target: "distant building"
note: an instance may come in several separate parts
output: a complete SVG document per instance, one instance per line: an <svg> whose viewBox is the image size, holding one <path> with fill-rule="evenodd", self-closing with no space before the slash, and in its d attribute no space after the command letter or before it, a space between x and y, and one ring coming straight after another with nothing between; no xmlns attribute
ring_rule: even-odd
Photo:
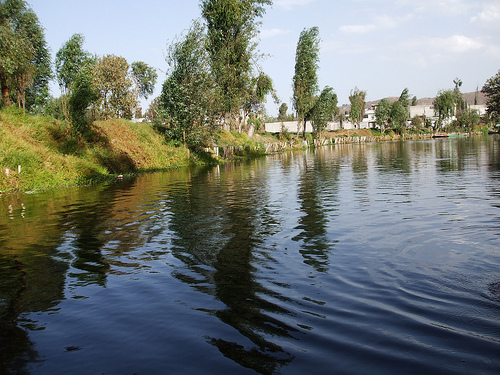
<svg viewBox="0 0 500 375"><path fill-rule="evenodd" d="M434 110L434 106L431 104L410 106L410 114L408 124L411 124L411 119L417 116L424 118L431 119L433 126L437 120ZM297 121L291 121L289 122L283 122L265 123L265 131L271 133L277 133L281 132L283 126L288 132L297 133ZM365 110L364 118L360 124L358 129L377 128L375 112L377 104L373 104ZM358 128L358 124L353 124L348 120L344 120L341 125L339 121L329 122L326 128L327 131L331 130L346 129L350 130ZM480 105L468 105L469 109L477 110L480 116L486 115L486 105L482 104ZM349 114L348 107L344 106L340 109L348 119ZM310 122L307 122L306 127L306 133L312 132L312 126ZM447 121L450 122L456 119L454 116Z"/></svg>

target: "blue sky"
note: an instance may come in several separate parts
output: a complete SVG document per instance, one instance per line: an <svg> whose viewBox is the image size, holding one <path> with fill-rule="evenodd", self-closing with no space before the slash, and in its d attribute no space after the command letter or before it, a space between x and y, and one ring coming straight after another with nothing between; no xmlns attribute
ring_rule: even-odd
<svg viewBox="0 0 500 375"><path fill-rule="evenodd" d="M463 81L462 92L474 91L481 88L487 79L495 75L500 69L500 0L355 0L343 1L321 0L274 0L273 6L268 9L262 20L259 49L267 57L259 62L261 69L272 78L279 97L292 108L291 102L295 52L300 31L318 25L321 38L319 80L320 87L329 86L334 88L339 98L339 104L348 103L349 92L356 87L367 92L367 101L390 96L398 96L406 86L411 94L419 98L435 96L439 89L451 89L456 76ZM113 54L125 57L129 63L142 60L160 71L155 96L159 95L168 67L164 59L168 44L191 25L192 20L201 17L199 0L27 0L45 28L47 42L53 57L62 45L76 32L85 35L85 49L98 55ZM277 106L270 100L266 107L270 115L277 115ZM59 95L56 85L52 94Z"/></svg>

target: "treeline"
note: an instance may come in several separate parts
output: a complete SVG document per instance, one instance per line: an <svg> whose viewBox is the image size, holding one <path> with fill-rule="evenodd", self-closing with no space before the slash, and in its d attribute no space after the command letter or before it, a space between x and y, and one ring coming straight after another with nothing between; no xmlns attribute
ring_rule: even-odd
<svg viewBox="0 0 500 375"><path fill-rule="evenodd" d="M139 97L146 97L152 94L157 80L157 72L144 62L135 62L130 65L125 58L113 55L99 56L91 54L83 48L84 36L80 34L73 35L56 53L53 69L42 26L33 10L22 0L1 0L0 5L0 81L2 92L2 106L9 106L15 103L21 108L36 114L47 114L63 120L69 120L77 131L82 132L95 120L114 118L131 118L138 109ZM49 93L49 82L55 78L61 89L61 97L53 98Z"/></svg>
<svg viewBox="0 0 500 375"><path fill-rule="evenodd" d="M259 65L261 57L257 49L260 21L272 0L200 0L201 18L193 21L189 30L178 37L170 44L167 55L168 72L159 97L154 99L146 115L167 138L197 149L210 143L214 133L220 129L247 133L251 135L262 126L265 116L264 103L269 95L279 104L271 77L265 74ZM112 55L96 56L84 49L84 35L75 34L56 52L53 69L43 30L36 15L24 0L0 0L0 79L3 106L16 105L33 113L46 114L69 122L76 133L85 133L95 119L142 117L142 111L139 107L139 98L152 95L158 76L155 69L140 61L129 64L124 57ZM289 115L286 104L280 104L279 120L295 119L298 125L297 133L305 133L305 121L311 121L315 137L320 137L328 122L337 119L342 122L347 119L354 123L361 122L364 114L366 91L355 88L349 96L351 106L348 118L339 111L337 96L333 88L327 85L320 91L317 72L319 65L319 28L313 27L302 30L297 44L293 85L293 115ZM455 89L440 91L434 104L440 122L457 114L457 121L465 125L476 121L476 115L460 104L459 88L461 83L457 81ZM406 88L395 103L381 102L377 109L377 122L381 129L403 127L409 116L410 94ZM488 121L499 122L500 93L500 72L486 83L482 90L487 95ZM62 94L56 98L50 96L48 87L50 80L57 80Z"/></svg>

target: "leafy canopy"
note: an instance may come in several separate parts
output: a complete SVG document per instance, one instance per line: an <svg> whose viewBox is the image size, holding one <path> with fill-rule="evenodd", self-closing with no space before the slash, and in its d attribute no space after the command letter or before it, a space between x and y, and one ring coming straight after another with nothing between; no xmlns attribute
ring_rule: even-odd
<svg viewBox="0 0 500 375"><path fill-rule="evenodd" d="M486 102L487 108L487 113L492 120L497 123L500 121L500 69L496 75L488 79L481 90L487 98Z"/></svg>
<svg viewBox="0 0 500 375"><path fill-rule="evenodd" d="M63 91L66 92L70 91L70 87L76 78L80 70L88 59L90 58L90 54L83 49L84 37L82 34L74 34L59 50L56 54L55 62L56 74L57 79L60 86Z"/></svg>
<svg viewBox="0 0 500 375"><path fill-rule="evenodd" d="M314 134L321 135L321 132L325 129L329 122L334 120L335 116L338 114L339 110L337 106L338 102L337 96L332 87L326 86L322 91L313 108L311 117L313 130Z"/></svg>
<svg viewBox="0 0 500 375"><path fill-rule="evenodd" d="M351 108L350 106L349 117L350 121L354 124L358 124L362 121L364 114L365 109L365 105L366 91L359 90L356 86L355 88L351 93L349 97Z"/></svg>
<svg viewBox="0 0 500 375"><path fill-rule="evenodd" d="M43 29L36 15L24 0L0 0L0 84L2 92L3 105L7 106L11 104L11 96L15 99L19 105L30 110L34 110L45 103L49 95L48 90L48 83L51 77L50 56L46 43Z"/></svg>
<svg viewBox="0 0 500 375"><path fill-rule="evenodd" d="M134 90L133 79L129 71L129 66L125 58L113 55L106 55L99 59L96 64L93 73L93 85L99 94L98 110L105 119L114 118L132 118L133 110L137 105L137 92Z"/></svg>
<svg viewBox="0 0 500 375"><path fill-rule="evenodd" d="M206 36L204 26L198 22L194 22L187 34L179 38L171 44L168 51L167 60L170 67L169 75L163 85L161 95L158 103L160 115L160 120L166 121L168 125L166 131L168 137L175 140L186 142L191 146L196 147L198 142L198 134L211 129L215 123L215 108L213 104L216 88L215 82L211 74L208 53L205 48Z"/></svg>
<svg viewBox="0 0 500 375"><path fill-rule="evenodd" d="M140 61L131 63L132 73L136 81L138 86L139 96L146 99L153 94L155 85L158 77L157 73L155 69L144 62Z"/></svg>
<svg viewBox="0 0 500 375"><path fill-rule="evenodd" d="M272 5L272 0L202 0L201 5L202 14L207 26L207 38L205 43L211 66L211 70L218 88L218 100L214 104L218 105L226 123L231 122L238 115L252 81L252 60L257 60L255 53L256 44L254 40L258 33L259 24L256 20L264 15L266 5Z"/></svg>
<svg viewBox="0 0 500 375"><path fill-rule="evenodd" d="M293 102L294 108L297 113L299 123L305 120L307 113L311 110L314 105L316 94L318 90L318 78L317 73L319 61L319 27L311 27L313 28L303 30L300 35L296 50L295 65L295 72L293 78Z"/></svg>

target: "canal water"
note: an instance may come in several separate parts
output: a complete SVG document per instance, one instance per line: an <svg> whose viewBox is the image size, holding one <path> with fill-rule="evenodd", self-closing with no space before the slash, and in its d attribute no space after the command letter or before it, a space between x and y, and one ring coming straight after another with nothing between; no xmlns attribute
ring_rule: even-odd
<svg viewBox="0 0 500 375"><path fill-rule="evenodd" d="M108 185L0 196L0 374L352 374L500 374L500 138L490 137L332 146L309 151L279 154L234 164L150 174Z"/></svg>

